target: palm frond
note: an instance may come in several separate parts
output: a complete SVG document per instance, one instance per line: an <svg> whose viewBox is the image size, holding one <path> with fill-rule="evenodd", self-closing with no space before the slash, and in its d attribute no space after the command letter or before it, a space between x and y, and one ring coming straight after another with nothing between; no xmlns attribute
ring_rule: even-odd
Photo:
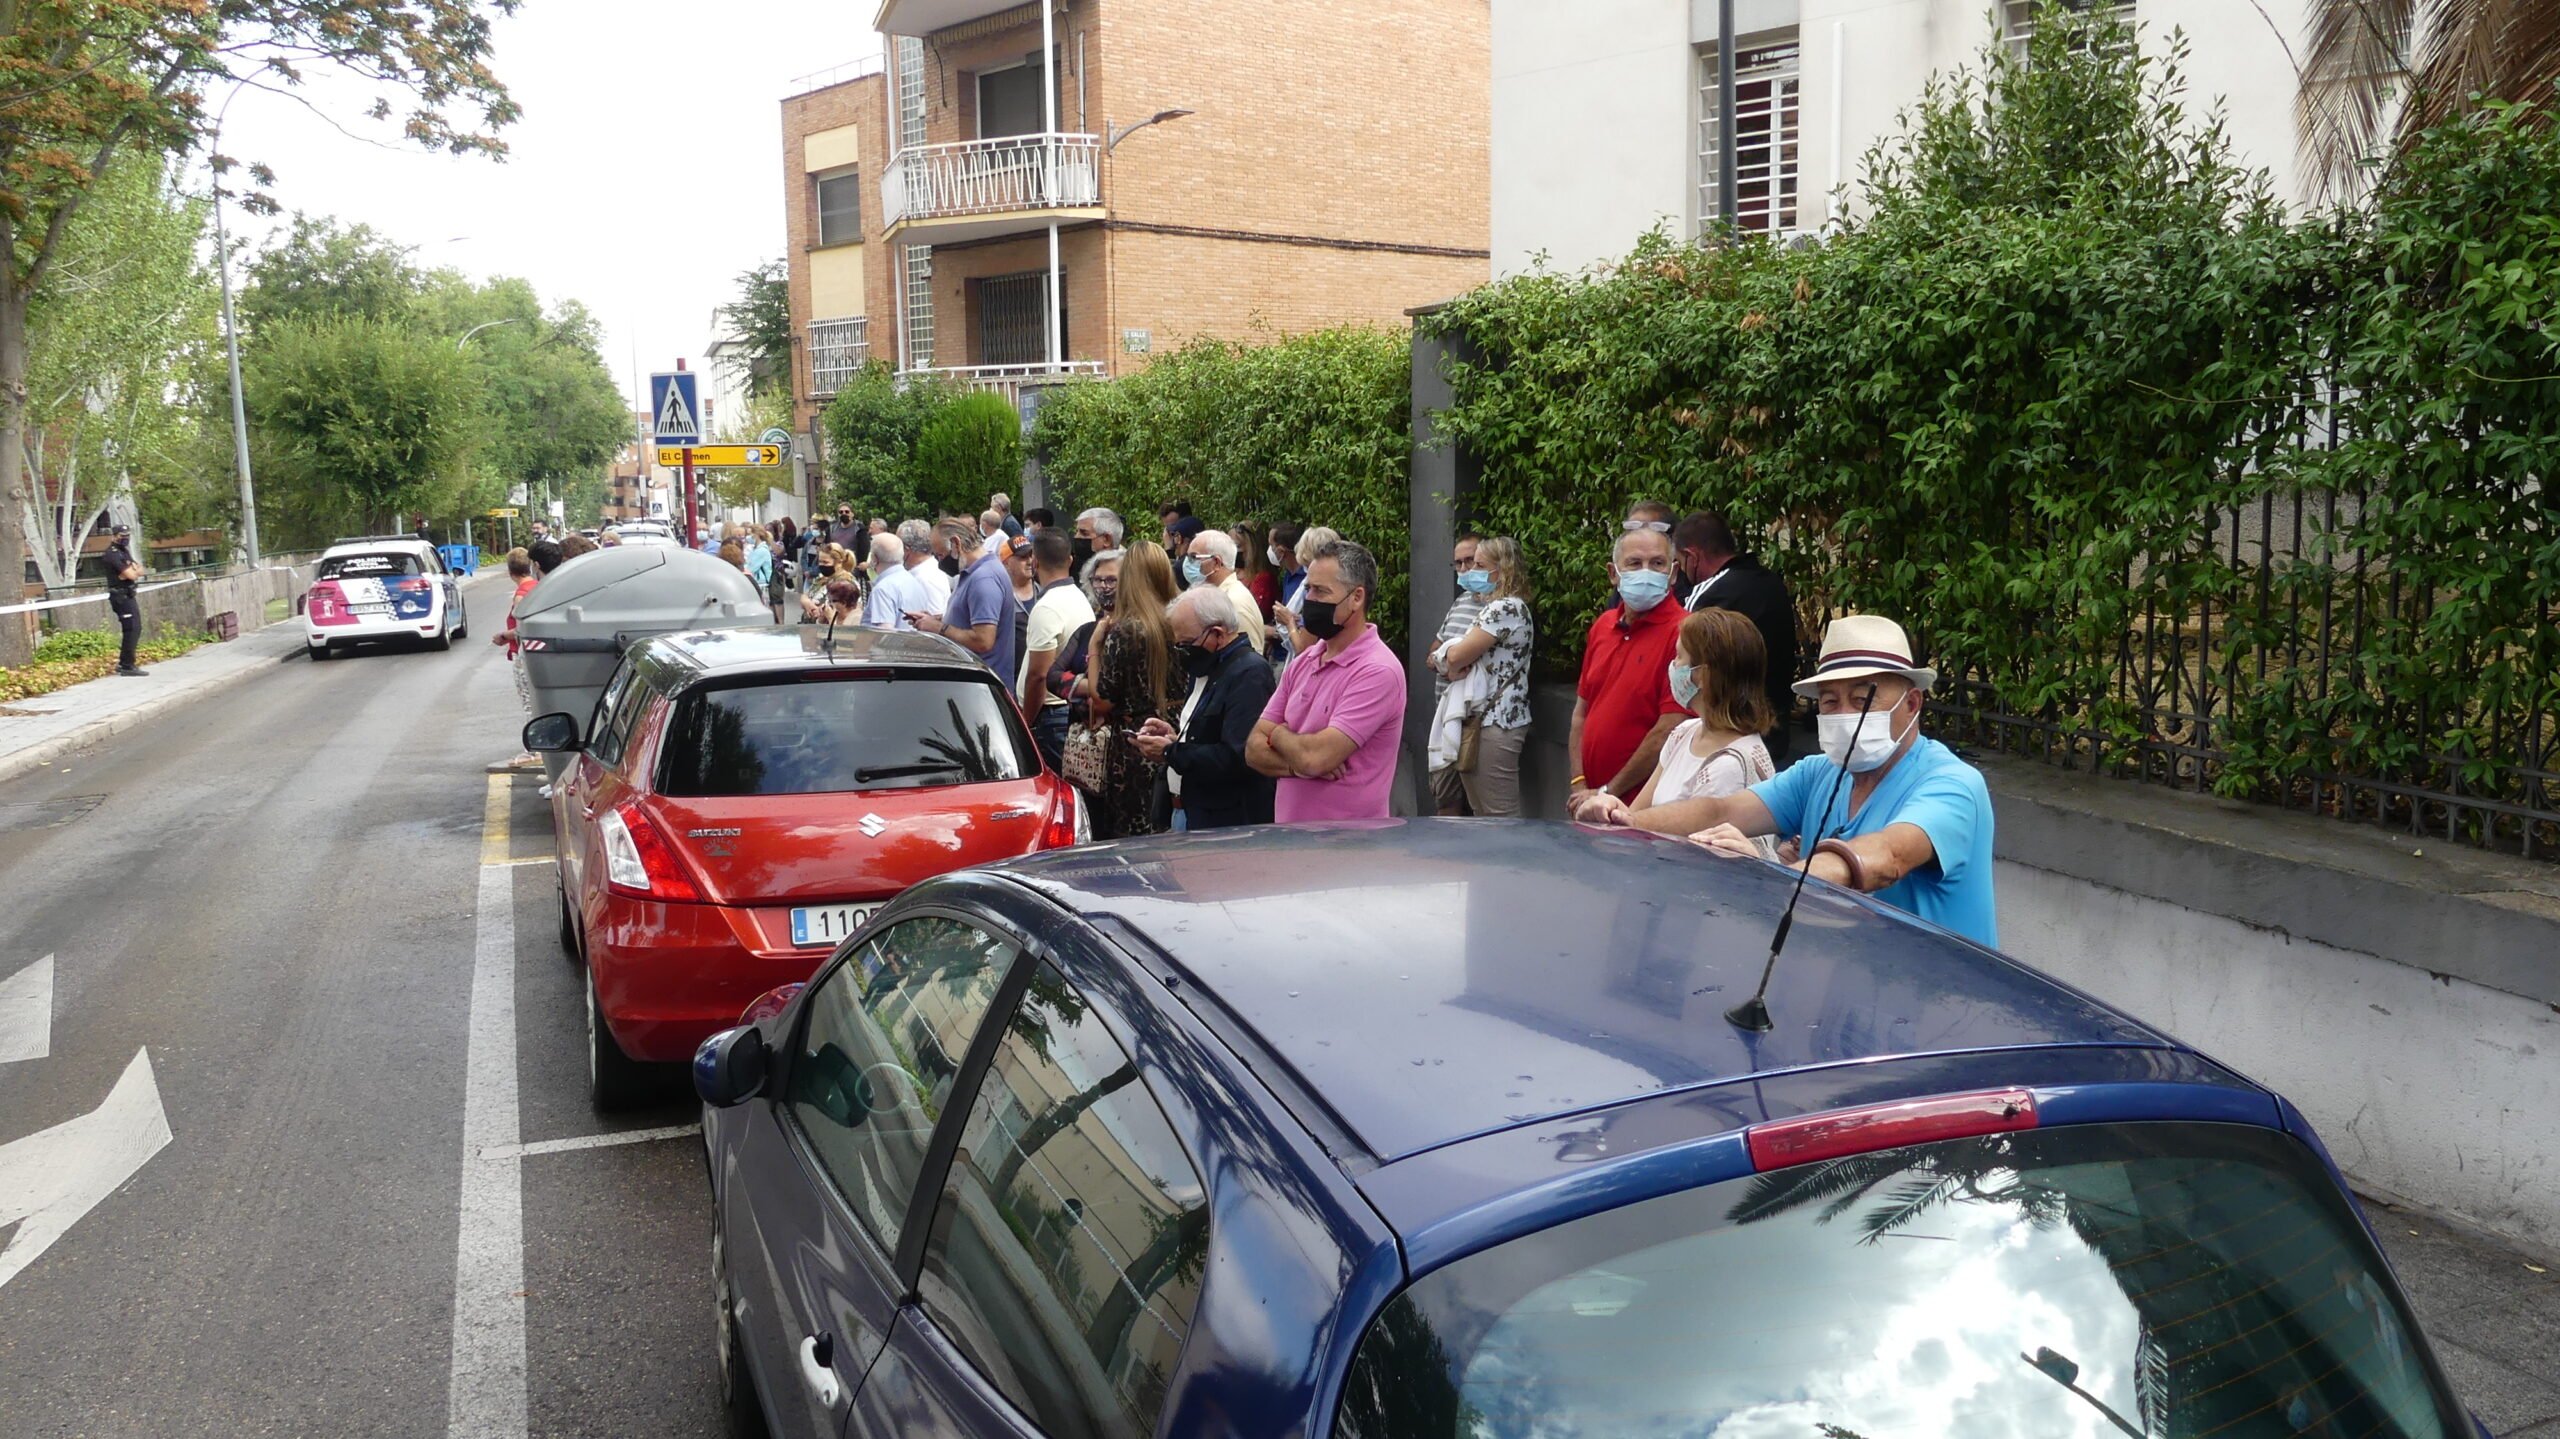
<svg viewBox="0 0 2560 1439"><path fill-rule="evenodd" d="M1888 1153L1872 1153L1784 1169L1756 1176L1725 1217L1732 1223L1749 1223L1766 1219L1816 1201L1844 1196L1853 1202L1879 1181L1906 1167L1907 1160L1894 1158ZM1836 1216L1836 1212L1826 1212L1825 1221Z"/></svg>
<svg viewBox="0 0 2560 1439"><path fill-rule="evenodd" d="M2547 102L2555 80L2560 78L2560 5L2551 0L2430 0L2416 64L2417 94L2403 127L2404 135L2449 120L2471 109L2475 96L2493 100Z"/></svg>
<svg viewBox="0 0 2560 1439"><path fill-rule="evenodd" d="M1913 1181L1897 1187L1889 1195L1885 1203L1865 1214L1860 1220L1861 1244L1870 1244L1908 1225L1941 1202L1963 1182L1958 1176L1941 1176L1934 1179Z"/></svg>
<svg viewBox="0 0 2560 1439"><path fill-rule="evenodd" d="M2367 164L2391 147L2391 122L2406 87L2408 35L2415 18L2416 0L2306 0L2310 8L2309 43L2296 98L2298 155L2322 198L2344 198L2358 191Z"/></svg>

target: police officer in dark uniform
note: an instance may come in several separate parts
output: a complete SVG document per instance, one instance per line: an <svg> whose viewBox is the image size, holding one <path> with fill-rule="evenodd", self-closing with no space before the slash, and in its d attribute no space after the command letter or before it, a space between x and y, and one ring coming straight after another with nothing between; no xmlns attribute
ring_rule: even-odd
<svg viewBox="0 0 2560 1439"><path fill-rule="evenodd" d="M148 673L137 664L137 649L141 628L141 618L136 589L143 572L131 550L131 526L120 523L113 528L113 541L104 554L108 600L122 629L122 645L117 675L140 676Z"/></svg>

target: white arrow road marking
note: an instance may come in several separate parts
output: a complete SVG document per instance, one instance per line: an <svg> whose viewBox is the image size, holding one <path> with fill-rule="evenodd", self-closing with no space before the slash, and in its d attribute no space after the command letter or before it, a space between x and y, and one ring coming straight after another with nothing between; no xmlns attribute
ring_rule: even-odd
<svg viewBox="0 0 2560 1439"><path fill-rule="evenodd" d="M140 1050L97 1110L0 1147L0 1227L20 1225L0 1254L0 1286L6 1285L94 1207L118 1189L173 1138L146 1050Z"/></svg>
<svg viewBox="0 0 2560 1439"><path fill-rule="evenodd" d="M18 973L0 982L0 1064L42 1058L48 1056L54 982L54 956L48 955Z"/></svg>

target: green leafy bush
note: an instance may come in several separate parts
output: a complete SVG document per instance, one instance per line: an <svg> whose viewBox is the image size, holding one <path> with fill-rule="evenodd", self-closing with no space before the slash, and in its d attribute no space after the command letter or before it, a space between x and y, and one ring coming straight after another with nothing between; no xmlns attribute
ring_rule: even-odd
<svg viewBox="0 0 2560 1439"><path fill-rule="evenodd" d="M1374 551L1382 570L1377 620L1391 640L1401 638L1405 602L1411 357L1408 336L1352 326L1311 333L1256 347L1202 339L1158 359L1145 370L1117 381L1075 386L1050 394L1039 413L1034 436L1061 516L1098 504L1117 510L1145 537L1160 504L1181 497L1210 523L1327 524Z"/></svg>
<svg viewBox="0 0 2560 1439"><path fill-rule="evenodd" d="M38 645L33 657L34 662L40 664L60 661L119 655L121 643L120 632L113 630L71 630L46 635Z"/></svg>
<svg viewBox="0 0 2560 1439"><path fill-rule="evenodd" d="M932 517L916 468L917 444L928 424L963 392L956 387L939 381L915 380L902 383L886 363L875 360L865 365L832 399L820 420L826 435L827 468L831 502L851 504L860 515L899 518ZM983 505L986 491L966 510L973 515Z"/></svg>
<svg viewBox="0 0 2560 1439"><path fill-rule="evenodd" d="M951 400L927 421L915 444L914 471L920 496L937 513L977 515L994 493L1013 494L1019 487L1023 459L1020 416L1002 395L976 391Z"/></svg>

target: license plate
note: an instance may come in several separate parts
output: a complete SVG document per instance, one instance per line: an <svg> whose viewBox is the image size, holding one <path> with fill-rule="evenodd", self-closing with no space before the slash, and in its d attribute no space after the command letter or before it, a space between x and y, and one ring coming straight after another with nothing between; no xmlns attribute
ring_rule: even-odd
<svg viewBox="0 0 2560 1439"><path fill-rule="evenodd" d="M372 603L370 604L355 604L350 607L350 612L359 615L389 615L394 607L388 603Z"/></svg>
<svg viewBox="0 0 2560 1439"><path fill-rule="evenodd" d="M876 909L877 905L840 905L793 908L790 912L791 938L796 947L831 946L842 941L862 925Z"/></svg>

